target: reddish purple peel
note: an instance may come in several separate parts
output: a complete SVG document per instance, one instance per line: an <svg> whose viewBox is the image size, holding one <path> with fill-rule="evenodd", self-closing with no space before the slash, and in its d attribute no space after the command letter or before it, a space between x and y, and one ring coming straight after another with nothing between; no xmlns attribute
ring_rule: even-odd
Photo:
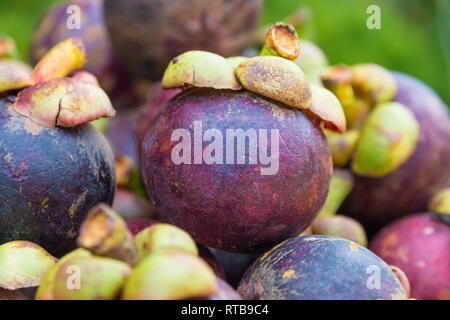
<svg viewBox="0 0 450 320"><path fill-rule="evenodd" d="M36 123L46 127L53 128L56 126L65 127L73 127L104 117L112 117L116 114L108 97L98 86L93 84L94 77L85 73L76 75L76 78L66 78L50 80L33 87L26 88L20 92L14 105L14 109L20 114L28 118Z"/></svg>
<svg viewBox="0 0 450 320"><path fill-rule="evenodd" d="M411 297L420 300L437 299L446 300L450 299L450 264L449 266L450 256L449 248L450 240L450 226L444 222L438 220L433 214L427 213L422 213L409 216L398 220L390 224L381 230L373 239L370 244L370 249L387 263L399 267L406 275L409 281L411 289Z"/></svg>
<svg viewBox="0 0 450 320"><path fill-rule="evenodd" d="M299 233L309 225L320 209L326 197L331 175L332 165L330 150L321 129L301 111L245 90L240 91L199 89L195 88L178 95L166 105L148 131L143 143L142 156L142 172L148 195L155 204L156 211L159 217L182 228L191 234L196 241L208 246L234 252L247 252L258 251ZM203 130L215 128L225 135L228 129L255 130L267 130L268 148L275 150L273 160L279 161L279 166L273 174L262 174L262 170L270 167L260 163L250 164L248 160L250 151L245 151L246 163L237 164L237 154L232 154L231 164L226 164L226 152L222 153L223 164L190 163L176 164L172 161L173 147L178 144L170 138L175 129L184 128L192 133L195 121L202 121ZM279 152L273 148L279 142ZM191 154L188 161L193 161ZM272 144L271 133L274 138Z"/></svg>

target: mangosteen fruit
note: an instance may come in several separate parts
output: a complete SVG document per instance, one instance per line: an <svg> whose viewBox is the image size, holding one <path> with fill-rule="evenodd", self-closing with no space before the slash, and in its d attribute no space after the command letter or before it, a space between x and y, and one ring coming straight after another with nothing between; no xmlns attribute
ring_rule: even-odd
<svg viewBox="0 0 450 320"><path fill-rule="evenodd" d="M164 88L190 87L171 99L161 111L148 131L143 143L141 166L146 189L159 217L186 230L198 243L222 250L237 252L248 252L262 250L299 233L309 225L323 205L328 191L332 170L331 153L321 128L325 127L338 131L345 131L345 119L340 103L330 91L316 86L310 86L301 70L295 63L282 57L296 58L298 54L298 36L287 28L287 32L278 30L269 34L270 53L279 56L260 56L243 60L236 69L223 57L206 51L190 51L172 59L161 82Z"/></svg>
<svg viewBox="0 0 450 320"><path fill-rule="evenodd" d="M227 282L234 288L237 288L241 279L245 272L248 268L260 255L259 253L233 253L215 249L211 249L213 253L220 265L223 269L226 277Z"/></svg>
<svg viewBox="0 0 450 320"><path fill-rule="evenodd" d="M286 240L264 254L247 270L238 288L238 293L245 299L269 299L278 300L282 299L297 300L371 300L379 299L388 300L408 298L400 282L387 264L372 252L352 241L330 236L312 235L307 235Z"/></svg>
<svg viewBox="0 0 450 320"><path fill-rule="evenodd" d="M104 5L106 23L115 51L128 70L135 75L143 76L156 81L160 80L167 65L171 59L186 51L193 50L205 50L217 53L224 56L233 56L240 55L252 42L256 25L257 25L261 9L261 0L193 0L175 1L153 0L106 0Z"/></svg>
<svg viewBox="0 0 450 320"><path fill-rule="evenodd" d="M447 219L445 221L445 215L427 212L415 214L401 218L384 227L372 240L369 247L373 252L379 256L387 263L398 267L403 270L409 280L411 288L411 297L420 300L446 300L450 299L450 265L449 267L450 255L449 249L450 241L450 227Z"/></svg>
<svg viewBox="0 0 450 320"><path fill-rule="evenodd" d="M393 102L403 105L410 114L408 117L404 111L401 121L392 124L392 130L384 127L386 138L397 145L390 150L398 149L395 157L403 160L381 175L355 174L355 185L352 191L343 204L343 212L355 218L368 228L376 229L397 218L409 214L426 210L428 202L433 194L440 189L449 186L450 180L450 115L448 108L435 92L422 82L408 75L396 72L392 73L397 89ZM370 170L363 169L358 171L375 172L373 165L378 165L372 159L380 160L388 154L382 152L373 144L377 142L366 135L366 142L361 143L362 130L356 148L355 155L360 154L360 160L357 169L369 164ZM415 145L412 149L404 145L399 149L401 139L398 135L401 122L412 115L417 120L419 130L416 142L409 142ZM366 134L373 135L367 129ZM366 154L366 158L362 157L362 153Z"/></svg>
<svg viewBox="0 0 450 320"><path fill-rule="evenodd" d="M108 94L111 98L114 106L119 107L131 105L138 102L138 86L134 84L119 62L114 53L109 38L104 21L103 6L103 0L81 0L74 2L69 2L60 3L51 7L45 14L39 22L33 35L30 53L32 63L36 63L57 43L70 37L78 37L82 39L85 45L87 57L87 61L83 69L98 77L101 86Z"/></svg>
<svg viewBox="0 0 450 320"><path fill-rule="evenodd" d="M115 187L115 165L111 149L107 141L99 131L87 123L98 118L113 116L115 112L106 94L99 88L95 77L85 72L79 72L70 77L64 76L83 65L84 59L84 49L80 40L71 38L56 45L38 64L30 74L19 67L10 64L6 70L0 67L0 226L0 244L15 240L24 240L35 242L53 255L60 256L74 248L80 225L89 210L99 202L112 203ZM0 65L9 62L0 59Z"/></svg>
<svg viewBox="0 0 450 320"><path fill-rule="evenodd" d="M349 240L353 241L364 247L367 247L367 237L365 231L363 227L359 222L352 218L344 215L336 215L332 216L324 217L319 217L315 219L311 226L311 230L312 234L321 235L326 235L338 237Z"/></svg>

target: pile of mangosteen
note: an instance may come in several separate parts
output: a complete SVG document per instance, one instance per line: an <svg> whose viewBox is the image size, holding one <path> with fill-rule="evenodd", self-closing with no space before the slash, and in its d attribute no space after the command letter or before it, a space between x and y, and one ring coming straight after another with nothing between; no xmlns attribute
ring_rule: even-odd
<svg viewBox="0 0 450 320"><path fill-rule="evenodd" d="M54 7L41 19L33 37L30 55L33 67L16 60L14 40L0 36L0 299L76 300L81 299L206 299L210 300L269 299L309 300L314 299L450 299L450 116L448 107L430 87L413 77L372 64L330 65L323 51L312 42L300 41L295 26L280 21L264 29L264 43L256 29L261 11L261 0L195 0L173 1L151 0L77 0L84 22L82 29L66 28L67 2Z"/></svg>

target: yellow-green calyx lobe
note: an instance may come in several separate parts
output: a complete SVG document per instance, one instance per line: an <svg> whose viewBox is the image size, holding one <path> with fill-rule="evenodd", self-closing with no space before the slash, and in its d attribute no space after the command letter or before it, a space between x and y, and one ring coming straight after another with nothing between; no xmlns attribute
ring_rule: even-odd
<svg viewBox="0 0 450 320"><path fill-rule="evenodd" d="M93 256L85 257L78 256L67 259L64 263L60 264L53 280L53 299L60 300L110 300L119 298L126 279L132 271L131 266L124 262L110 258Z"/></svg>
<svg viewBox="0 0 450 320"><path fill-rule="evenodd" d="M352 67L352 82L355 93L371 107L372 107L380 103L392 101L396 94L397 90L397 86L394 78L390 72L381 66L374 64L357 64Z"/></svg>
<svg viewBox="0 0 450 320"><path fill-rule="evenodd" d="M144 229L135 236L135 244L138 249L140 258L142 259L152 253L167 251L181 251L195 255L198 255L198 250L194 241L187 232L173 225L161 223L156 224Z"/></svg>
<svg viewBox="0 0 450 320"><path fill-rule="evenodd" d="M31 75L33 85L36 85L42 82L67 76L71 72L80 68L84 65L86 58L86 54L82 40L78 38L69 38L58 43L43 57L35 67Z"/></svg>
<svg viewBox="0 0 450 320"><path fill-rule="evenodd" d="M111 208L104 204L99 204L91 210L90 210L80 229L80 234L77 241L79 246L88 250L97 255L108 257L124 261L132 265L137 264L139 260L138 253L134 243L134 239L125 222L122 217Z"/></svg>
<svg viewBox="0 0 450 320"><path fill-rule="evenodd" d="M365 247L367 246L367 237L365 231L363 227L359 222L352 218L342 215L334 215L336 216L321 217L317 218L313 223L311 227L313 234L333 236L342 238L353 241Z"/></svg>
<svg viewBox="0 0 450 320"><path fill-rule="evenodd" d="M328 68L326 71L322 73L321 78L324 87L333 92L341 103L345 114L347 127L351 129L359 128L370 111L369 105L362 100L356 97L352 81L353 77L351 68L344 65L336 65Z"/></svg>
<svg viewBox="0 0 450 320"><path fill-rule="evenodd" d="M163 88L175 88L188 86L213 88L216 89L224 89L239 90L243 88L235 76L233 65L221 56L210 52L202 51L188 51L172 59L164 74L162 81Z"/></svg>
<svg viewBox="0 0 450 320"><path fill-rule="evenodd" d="M428 209L428 210L436 213L450 215L450 188L445 188L436 193L432 198L429 204Z"/></svg>
<svg viewBox="0 0 450 320"><path fill-rule="evenodd" d="M32 82L30 77L32 70L29 66L21 62L12 60L8 60L0 59L0 93L12 90L22 89L23 88L32 85Z"/></svg>
<svg viewBox="0 0 450 320"><path fill-rule="evenodd" d="M165 251L163 252L153 253L148 256L136 266L126 281L121 299L130 300L176 300L207 297L216 293L218 288L216 277L212 269L199 257L184 252L176 251Z"/></svg>
<svg viewBox="0 0 450 320"><path fill-rule="evenodd" d="M341 133L343 133L346 129L346 121L344 112L341 105L339 101L333 93L326 89L322 87L317 85L311 84L312 100L310 106L305 112L310 115L319 119L324 122L325 128Z"/></svg>
<svg viewBox="0 0 450 320"><path fill-rule="evenodd" d="M35 300L53 300L55 299L53 290L56 276L61 266L71 259L76 258L85 258L90 257L93 255L88 251L84 249L80 248L70 252L64 256L59 260L50 268L43 278L36 293Z"/></svg>
<svg viewBox="0 0 450 320"><path fill-rule="evenodd" d="M320 81L320 77L319 73L325 69L328 65L328 60L326 56L322 50L316 45L310 41L302 40L301 45L301 53L297 59L294 62L299 66L309 79L311 81L310 77L314 77L315 81L317 77Z"/></svg>
<svg viewBox="0 0 450 320"><path fill-rule="evenodd" d="M352 189L354 185L354 180L353 176L349 170L335 168L333 174L330 185L328 194L325 202L322 208L319 213L318 217L327 216L331 216L335 214L345 199Z"/></svg>
<svg viewBox="0 0 450 320"><path fill-rule="evenodd" d="M18 58L18 54L17 47L15 41L11 38L7 36L3 35L0 34L0 59L14 59Z"/></svg>
<svg viewBox="0 0 450 320"><path fill-rule="evenodd" d="M400 103L391 102L377 106L369 115L361 131L352 163L352 171L359 175L373 177L379 177L388 174L396 169L404 163L413 153L417 145L419 137L419 124L412 112Z"/></svg>
<svg viewBox="0 0 450 320"><path fill-rule="evenodd" d="M339 133L333 132L329 130L324 130L327 140L332 152L333 164L338 167L345 167L349 162L351 158L357 143L359 136L359 130L349 130L343 133Z"/></svg>
<svg viewBox="0 0 450 320"><path fill-rule="evenodd" d="M265 44L261 52L260 56L278 56L286 59L293 60L297 59L300 54L300 40L295 29L292 25L282 22L277 22L271 26L267 34Z"/></svg>
<svg viewBox="0 0 450 320"><path fill-rule="evenodd" d="M88 77L84 71L81 75L76 74L70 78L61 78L46 81L36 86L29 87L19 92L14 107L15 111L40 125L51 128L56 126L63 127L73 127L94 120L104 117L114 117L115 111L107 95L94 81L95 76Z"/></svg>
<svg viewBox="0 0 450 320"><path fill-rule="evenodd" d="M311 101L311 90L305 75L297 65L291 61L283 58L272 56L260 56L247 59L236 68L236 74L244 87L248 90L284 103L289 106L300 109L305 109L309 108Z"/></svg>
<svg viewBox="0 0 450 320"><path fill-rule="evenodd" d="M34 287L39 285L44 276L55 263L57 259L51 255L41 247L34 243L26 241L11 241L0 246L0 288L11 290L15 290L21 288Z"/></svg>

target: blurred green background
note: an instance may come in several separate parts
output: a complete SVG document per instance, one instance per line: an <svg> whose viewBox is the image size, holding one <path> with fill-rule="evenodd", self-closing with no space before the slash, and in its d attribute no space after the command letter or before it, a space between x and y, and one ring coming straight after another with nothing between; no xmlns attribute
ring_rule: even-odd
<svg viewBox="0 0 450 320"><path fill-rule="evenodd" d="M353 64L363 62L375 62L392 69L406 72L419 78L435 88L444 100L450 105L450 92L449 88L450 72L450 0L382 0L378 1L356 0L264 0L265 8L261 23L266 24L282 19L300 7L307 6L311 11L311 19L306 28L300 32L300 37L312 40L323 48L332 64L339 63ZM52 3L64 1L65 0L0 0L0 31L11 36L17 41L23 59L27 61L30 36L39 18ZM366 12L368 5L377 4L381 9L381 30L369 30L366 25L366 21L369 16Z"/></svg>

